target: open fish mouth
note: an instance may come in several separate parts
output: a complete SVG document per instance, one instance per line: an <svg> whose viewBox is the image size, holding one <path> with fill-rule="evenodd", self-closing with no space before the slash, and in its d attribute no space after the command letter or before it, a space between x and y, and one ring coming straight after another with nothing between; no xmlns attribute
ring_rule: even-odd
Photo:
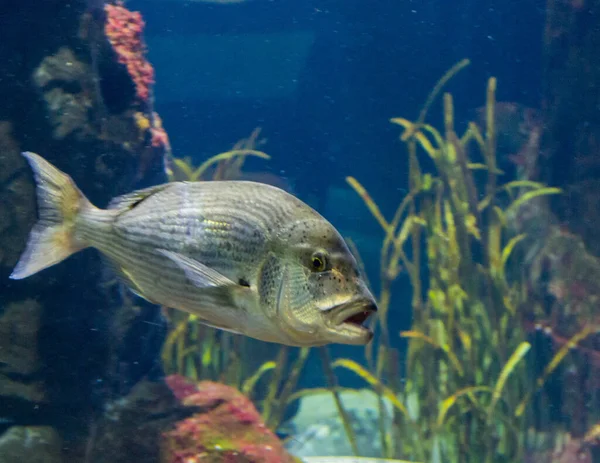
<svg viewBox="0 0 600 463"><path fill-rule="evenodd" d="M367 330L369 330L365 325L368 320L377 310L376 304L371 300L355 300L340 305L331 310L335 313L333 320L334 325L344 325Z"/></svg>

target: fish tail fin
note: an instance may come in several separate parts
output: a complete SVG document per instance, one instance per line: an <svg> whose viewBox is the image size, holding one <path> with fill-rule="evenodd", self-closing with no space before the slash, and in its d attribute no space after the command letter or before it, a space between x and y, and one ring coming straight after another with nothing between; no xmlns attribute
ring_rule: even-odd
<svg viewBox="0 0 600 463"><path fill-rule="evenodd" d="M82 208L91 205L69 176L59 170L40 156L31 152L23 152L23 156L27 159L33 171L36 184L39 220L34 226L30 234L26 247L10 277L14 279L21 279L25 278L62 261L71 255L88 246L75 237L76 219Z"/></svg>

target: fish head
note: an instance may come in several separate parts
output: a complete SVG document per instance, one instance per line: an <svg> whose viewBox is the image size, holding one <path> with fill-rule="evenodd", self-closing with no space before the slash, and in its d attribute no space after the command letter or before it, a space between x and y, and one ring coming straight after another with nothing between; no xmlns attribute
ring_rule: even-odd
<svg viewBox="0 0 600 463"><path fill-rule="evenodd" d="M322 218L316 219L312 218L287 224L279 234L272 255L269 279L261 279L270 287L264 293L271 293L271 306L274 317L293 345L304 346L314 346L335 343L361 345L367 344L373 338L373 332L364 324L377 310L376 302L359 271L358 264L343 239L331 224Z"/></svg>

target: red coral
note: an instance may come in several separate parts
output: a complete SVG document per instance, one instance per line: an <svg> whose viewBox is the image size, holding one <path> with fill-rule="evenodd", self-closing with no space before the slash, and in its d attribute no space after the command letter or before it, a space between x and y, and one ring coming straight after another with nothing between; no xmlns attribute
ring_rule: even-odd
<svg viewBox="0 0 600 463"><path fill-rule="evenodd" d="M151 146L155 148L160 148L166 151L170 151L170 144L168 136L166 132L163 127L161 119L157 113L153 113L153 121L151 129Z"/></svg>
<svg viewBox="0 0 600 463"><path fill-rule="evenodd" d="M154 82L154 71L151 65L145 58L146 51L142 36L143 29L145 24L139 12L131 12L122 6L106 4L104 8L106 13L105 34L117 56L118 62L126 66L128 73L133 81L136 89L136 94L141 101L147 102L150 95L150 88Z"/></svg>
<svg viewBox="0 0 600 463"><path fill-rule="evenodd" d="M285 450L275 435L262 423L260 415L250 400L234 388L205 380L195 385L188 382L180 376L171 376L166 380L174 393L185 405L198 407L202 411L176 424L174 429L164 434L162 446L164 456L163 461L167 463L188 463L192 462L225 463L292 463L293 459Z"/></svg>
<svg viewBox="0 0 600 463"><path fill-rule="evenodd" d="M164 128L160 127L154 127L150 129L151 131L151 146L155 148L161 148L166 149L170 146L168 136Z"/></svg>
<svg viewBox="0 0 600 463"><path fill-rule="evenodd" d="M189 381L184 377L180 375L171 375L166 378L166 382L169 387L175 396L178 400L182 401L189 396L195 394L198 390L197 386Z"/></svg>

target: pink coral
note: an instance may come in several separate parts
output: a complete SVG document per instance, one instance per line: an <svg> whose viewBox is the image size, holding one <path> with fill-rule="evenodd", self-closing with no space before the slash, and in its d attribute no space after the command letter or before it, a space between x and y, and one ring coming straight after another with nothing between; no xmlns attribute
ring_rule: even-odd
<svg viewBox="0 0 600 463"><path fill-rule="evenodd" d="M146 49L142 38L142 34L145 24L139 12L132 12L120 5L113 5L107 4L104 8L106 13L105 34L117 56L118 62L125 66L135 86L138 98L144 102L148 101L150 94L150 89L154 82L154 71L151 65L145 58Z"/></svg>
<svg viewBox="0 0 600 463"><path fill-rule="evenodd" d="M180 375L172 375L166 378L167 384L177 399L181 401L194 394L199 390L196 385L192 383L184 377Z"/></svg>
<svg viewBox="0 0 600 463"><path fill-rule="evenodd" d="M160 127L151 127L151 146L155 148L160 148L167 149L170 145L168 136L164 128Z"/></svg>
<svg viewBox="0 0 600 463"><path fill-rule="evenodd" d="M177 423L174 429L164 434L162 445L164 463L224 462L271 463L293 463L293 459L285 450L275 435L264 425L258 412L250 400L234 388L205 380L195 385L180 376L175 375L167 378L167 383L175 395L184 405L198 407L200 411L192 416Z"/></svg>
<svg viewBox="0 0 600 463"><path fill-rule="evenodd" d="M169 138L166 131L163 127L161 119L157 113L153 113L151 132L151 146L154 148L160 148L166 151L170 151L170 145Z"/></svg>

